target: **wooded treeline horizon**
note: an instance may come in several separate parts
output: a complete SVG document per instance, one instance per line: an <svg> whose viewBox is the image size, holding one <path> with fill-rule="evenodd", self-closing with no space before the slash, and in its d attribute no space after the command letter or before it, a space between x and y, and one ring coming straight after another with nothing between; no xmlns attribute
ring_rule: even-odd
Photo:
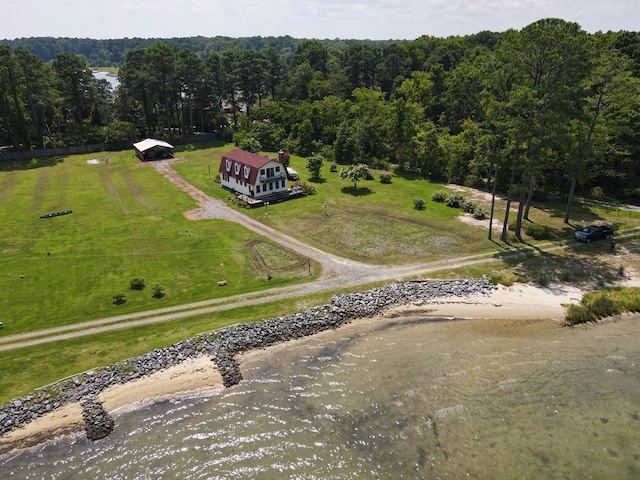
<svg viewBox="0 0 640 480"><path fill-rule="evenodd" d="M410 170L425 178L477 187L490 185L495 177L501 190L523 195L527 206L532 196L581 194L622 199L640 198L640 33L626 31L588 34L578 24L560 19L542 19L521 29L442 38L424 36L411 41L313 40L273 37L179 39L182 45L149 39L150 44L134 45L136 39L122 39L123 61L117 65L120 85L114 92L106 80L96 80L89 67L98 59L120 58L114 53L80 52L78 44L117 45L118 40L88 42L84 39L62 39L71 51L56 52L50 61L43 60L44 50L52 54L56 38L22 39L0 46L0 148L21 150L95 143L123 143L150 136L178 143L183 135L209 131L246 149L268 151L286 150L304 157L315 154L338 164L363 163L385 169L392 164L399 171Z"/></svg>

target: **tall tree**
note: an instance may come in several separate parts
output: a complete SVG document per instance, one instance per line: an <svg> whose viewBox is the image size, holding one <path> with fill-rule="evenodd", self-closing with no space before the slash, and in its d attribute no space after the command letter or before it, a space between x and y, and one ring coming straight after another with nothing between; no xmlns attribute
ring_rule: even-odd
<svg viewBox="0 0 640 480"><path fill-rule="evenodd" d="M67 120L72 120L79 124L89 117L92 107L92 99L96 99L96 80L91 71L83 60L78 56L64 52L57 55L52 64L53 71L55 72L57 79L57 88L62 93L66 114Z"/></svg>
<svg viewBox="0 0 640 480"><path fill-rule="evenodd" d="M53 82L53 75L50 67L33 54L22 47L17 47L14 53L17 64L22 71L22 77L24 81L24 90L25 100L30 116L30 135L33 143L40 148L45 148L45 138L51 136L52 132L51 127L55 119L57 111L55 105L57 94L54 89Z"/></svg>
<svg viewBox="0 0 640 480"><path fill-rule="evenodd" d="M600 48L594 49L594 67L585 81L585 91L588 96L584 105L585 115L583 122L573 122L570 134L572 141L565 143L573 147L566 152L566 173L570 180L570 188L564 216L564 223L569 223L572 205L577 184L585 181L594 175L598 169L594 168L594 163L597 157L602 158L602 154L605 147L602 142L596 142L594 137L605 112L609 109L622 107L628 103L628 99L640 95L638 80L632 77L630 60L608 45L601 42L609 43L605 37L598 37L601 43ZM600 143L600 155L598 155L597 143Z"/></svg>
<svg viewBox="0 0 640 480"><path fill-rule="evenodd" d="M28 127L24 112L25 108L24 101L24 81L22 73L17 64L16 60L9 47L0 46L0 129L4 130L8 141L17 148L29 149L30 145L30 141Z"/></svg>
<svg viewBox="0 0 640 480"><path fill-rule="evenodd" d="M509 32L496 47L496 54L503 68L508 68L514 79L512 88L508 94L512 117L526 119L526 123L518 122L520 135L524 134L526 145L520 165L524 167L524 184L528 186L527 208L518 210L517 226L521 224L520 214L526 218L533 191L544 167L545 153L553 141L553 136L562 131L571 120L581 116L583 96L582 82L589 70L590 60L589 37L577 24L558 19L542 19L517 32ZM516 236L521 236L518 229Z"/></svg>

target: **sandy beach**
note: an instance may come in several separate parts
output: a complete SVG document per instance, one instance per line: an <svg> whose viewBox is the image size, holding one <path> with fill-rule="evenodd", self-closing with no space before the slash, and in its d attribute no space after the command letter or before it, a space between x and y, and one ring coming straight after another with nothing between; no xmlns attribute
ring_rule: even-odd
<svg viewBox="0 0 640 480"><path fill-rule="evenodd" d="M367 321L372 322L384 322L396 317L416 315L444 318L511 319L529 320L534 319L555 320L559 322L563 319L566 305L580 302L583 293L577 288L568 286L543 288L525 284L516 284L510 287L499 286L488 296L477 295L463 299L450 297L428 302L421 301L388 309L383 315ZM108 413L116 413L122 409L144 408L145 404L165 399L197 394L223 387L221 376L211 360L204 357L184 361L179 365L127 384L113 386L100 394L99 399ZM83 431L84 425L81 404L72 404L56 410L0 437L0 454L37 446L59 436L73 434ZM253 354L265 355L277 351L277 345L263 350L243 354L239 359L241 363Z"/></svg>

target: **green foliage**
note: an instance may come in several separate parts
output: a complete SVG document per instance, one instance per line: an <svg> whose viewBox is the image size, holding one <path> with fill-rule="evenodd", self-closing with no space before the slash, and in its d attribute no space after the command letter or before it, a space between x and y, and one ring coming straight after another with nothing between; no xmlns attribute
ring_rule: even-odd
<svg viewBox="0 0 640 480"><path fill-rule="evenodd" d="M152 287L152 297L158 299L163 297L166 295L165 290L161 285L156 283Z"/></svg>
<svg viewBox="0 0 640 480"><path fill-rule="evenodd" d="M308 157L306 166L310 174L311 180L321 180L321 170L324 163L324 156L317 154L315 154Z"/></svg>
<svg viewBox="0 0 640 480"><path fill-rule="evenodd" d="M487 218L488 214L485 210L480 207L476 207L472 213L473 217L477 220L482 220Z"/></svg>
<svg viewBox="0 0 640 480"><path fill-rule="evenodd" d="M340 179L347 179L351 181L354 185L354 189L357 189L358 182L362 179L372 178L372 175L367 165L359 163L340 170L339 175Z"/></svg>
<svg viewBox="0 0 640 480"><path fill-rule="evenodd" d="M117 293L112 296L113 300L113 304L118 305L122 305L127 302L126 301L126 296L124 293L120 292L118 293Z"/></svg>
<svg viewBox="0 0 640 480"><path fill-rule="evenodd" d="M434 202L441 203L445 203L448 199L450 195L448 191L438 190L433 193L431 197Z"/></svg>
<svg viewBox="0 0 640 480"><path fill-rule="evenodd" d="M262 146L257 138L249 135L239 133L234 136L234 142L237 147L243 150L255 153L259 152L262 148Z"/></svg>
<svg viewBox="0 0 640 480"><path fill-rule="evenodd" d="M548 240L553 238L553 230L549 226L541 224L535 223L531 223L527 222L524 227L524 230L527 235L537 240Z"/></svg>
<svg viewBox="0 0 640 480"><path fill-rule="evenodd" d="M454 208L462 209L466 202L466 198L461 194L450 194L452 195L448 195L445 201L445 205L449 207Z"/></svg>
<svg viewBox="0 0 640 480"><path fill-rule="evenodd" d="M607 289L601 291L584 295L579 305L570 305L567 310L565 317L565 323L568 325L574 325L589 322L593 322L603 318L615 316L627 311L636 312L640 311L640 290L636 287L627 288Z"/></svg>
<svg viewBox="0 0 640 480"><path fill-rule="evenodd" d="M252 151L285 149L307 156L315 152L342 165L365 163L375 169L417 173L419 177L482 187L494 165L503 177L513 161L521 166L513 182L525 186L533 176L541 192L555 187L564 196L574 180L579 195L598 190L605 196L637 195L640 152L636 113L640 105L640 56L633 54L640 43L632 32L597 36L585 33L577 24L559 19L541 19L517 31L411 41L360 41L352 44L337 40L304 40L287 37L144 39L97 41L86 39L18 39L4 42L0 72L0 103L3 107L0 128L0 145L15 149L111 142L122 145L144 136L156 136L173 142L193 133L215 132L218 139L228 141L235 133L237 145ZM93 65L119 65L118 78L122 87L114 92L104 80L95 81L83 58ZM507 181L500 178L499 189L507 190ZM514 151L513 146L526 144L531 148Z"/></svg>
<svg viewBox="0 0 640 480"><path fill-rule="evenodd" d="M130 281L130 289L133 290L142 290L146 287L144 279L140 278L135 278Z"/></svg>
<svg viewBox="0 0 640 480"><path fill-rule="evenodd" d="M305 195L315 195L317 192L316 187L307 183L308 182L300 181L295 183L297 184L296 185L302 189Z"/></svg>
<svg viewBox="0 0 640 480"><path fill-rule="evenodd" d="M413 205L416 210L424 210L426 207L426 203L424 199L420 197L415 197L413 200Z"/></svg>

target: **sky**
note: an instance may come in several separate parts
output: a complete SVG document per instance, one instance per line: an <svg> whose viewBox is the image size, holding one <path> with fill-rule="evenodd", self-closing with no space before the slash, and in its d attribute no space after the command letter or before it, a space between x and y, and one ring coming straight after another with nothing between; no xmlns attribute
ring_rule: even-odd
<svg viewBox="0 0 640 480"><path fill-rule="evenodd" d="M577 23L588 33L626 30L640 31L640 10L637 0L21 0L0 0L0 9L3 13L3 20L0 24L0 39L46 36L103 39L132 37L161 38L200 36L210 37L219 36L239 37L288 35L295 38L325 39L413 40L423 35L442 37L471 34L486 30L497 32L522 28L542 18L558 18Z"/></svg>

